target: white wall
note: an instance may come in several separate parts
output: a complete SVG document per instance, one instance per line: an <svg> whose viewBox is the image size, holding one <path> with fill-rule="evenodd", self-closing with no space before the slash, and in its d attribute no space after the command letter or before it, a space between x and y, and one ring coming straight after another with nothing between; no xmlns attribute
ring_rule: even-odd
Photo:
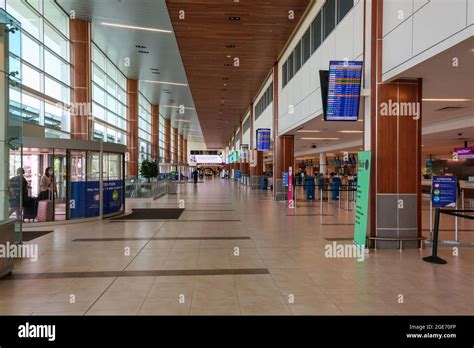
<svg viewBox="0 0 474 348"><path fill-rule="evenodd" d="M249 128L243 135L243 144L248 144L250 147L250 126ZM250 112L248 112L244 118L243 123L241 124L243 124L248 120L250 116Z"/></svg>
<svg viewBox="0 0 474 348"><path fill-rule="evenodd" d="M271 129L271 140L273 137L273 107L274 103L272 101L267 107L254 123L254 131L252 135L253 139L253 143L256 148L256 130L259 128L267 128ZM273 80L272 75L270 75L259 94L255 100L254 107L254 116L255 114L255 108L257 103L269 87Z"/></svg>
<svg viewBox="0 0 474 348"><path fill-rule="evenodd" d="M387 80L431 57L464 40L474 34L474 0L385 0L383 11L383 62L382 67L383 79Z"/></svg>
<svg viewBox="0 0 474 348"><path fill-rule="evenodd" d="M279 62L279 88L280 92L279 103L279 135L282 135L296 128L300 125L322 114L322 103L320 89L319 70L328 70L330 60L343 60L347 58L351 60L362 60L363 46L363 0L354 0L354 6L322 44L312 55L286 86L282 91L282 67L288 57L322 8L323 1L318 1L312 8ZM289 113L290 104L294 107L294 114Z"/></svg>
<svg viewBox="0 0 474 348"><path fill-rule="evenodd" d="M189 163L190 161L190 156L191 150L196 150L203 151L207 150L207 147L205 143L203 142L196 142L188 141L187 154L187 158L186 162Z"/></svg>

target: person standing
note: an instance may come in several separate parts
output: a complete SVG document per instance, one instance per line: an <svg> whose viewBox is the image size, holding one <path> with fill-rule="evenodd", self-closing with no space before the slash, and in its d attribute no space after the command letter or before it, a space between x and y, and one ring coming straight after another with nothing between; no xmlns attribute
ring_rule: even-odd
<svg viewBox="0 0 474 348"><path fill-rule="evenodd" d="M193 172L193 176L194 184L197 184L198 180L198 171L195 169Z"/></svg>
<svg viewBox="0 0 474 348"><path fill-rule="evenodd" d="M39 200L52 200L54 197L55 192L56 194L56 189L54 185L54 172L52 167L47 167L44 173L44 174L41 179L40 184L40 189Z"/></svg>
<svg viewBox="0 0 474 348"><path fill-rule="evenodd" d="M22 220L22 207L27 203L28 197L28 183L24 176L25 172L23 168L18 168L16 176L10 179L10 183L8 188L9 196L10 209L9 210L8 217L15 213L18 220Z"/></svg>

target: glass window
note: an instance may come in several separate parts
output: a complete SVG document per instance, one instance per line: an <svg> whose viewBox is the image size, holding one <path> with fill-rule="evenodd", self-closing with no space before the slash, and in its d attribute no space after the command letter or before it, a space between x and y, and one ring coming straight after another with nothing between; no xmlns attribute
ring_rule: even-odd
<svg viewBox="0 0 474 348"><path fill-rule="evenodd" d="M312 30L312 52L314 53L316 50L321 44L322 40L321 36L322 30L322 26L321 13L319 13L316 17L312 24L311 28Z"/></svg>
<svg viewBox="0 0 474 348"><path fill-rule="evenodd" d="M301 50L301 40L297 45L294 52L295 66L295 75L300 69L302 64L301 61L302 63L301 57L302 59Z"/></svg>
<svg viewBox="0 0 474 348"><path fill-rule="evenodd" d="M290 81L294 75L294 52L292 52L288 59L288 81Z"/></svg>
<svg viewBox="0 0 474 348"><path fill-rule="evenodd" d="M7 11L19 20L22 24L22 50L20 59L22 63L22 84L30 89L19 89L18 93L22 94L23 100L35 100L34 107L19 113L26 121L45 126L45 135L49 136L67 138L70 131L69 118L69 113L66 108L60 109L52 105L68 105L70 101L70 73L69 50L69 17L55 4L54 0L7 0ZM11 52L11 57L15 57Z"/></svg>
<svg viewBox="0 0 474 348"><path fill-rule="evenodd" d="M323 13L324 35L324 40L328 37L335 27L336 11L336 0L327 0L323 7L322 13Z"/></svg>
<svg viewBox="0 0 474 348"><path fill-rule="evenodd" d="M285 87L288 81L288 78L287 61L283 64L282 69L282 86Z"/></svg>
<svg viewBox="0 0 474 348"><path fill-rule="evenodd" d="M353 6L353 0L338 0L337 5L337 22L339 23L351 9Z"/></svg>
<svg viewBox="0 0 474 348"><path fill-rule="evenodd" d="M93 74L92 78L93 82L93 96L94 106L93 111L94 121L94 131L98 133L94 135L106 142L113 142L122 144L126 144L126 133L127 125L126 118L127 114L126 101L126 93L116 81L119 80L126 83L126 78L100 50L94 43L93 48Z"/></svg>
<svg viewBox="0 0 474 348"><path fill-rule="evenodd" d="M311 54L311 28L308 28L304 35L302 39L302 56L303 64L310 58Z"/></svg>

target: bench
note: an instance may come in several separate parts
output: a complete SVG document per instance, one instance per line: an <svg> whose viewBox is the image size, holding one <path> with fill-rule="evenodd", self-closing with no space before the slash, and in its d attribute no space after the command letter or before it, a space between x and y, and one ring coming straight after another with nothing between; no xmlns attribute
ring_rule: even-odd
<svg viewBox="0 0 474 348"><path fill-rule="evenodd" d="M422 241L421 244L421 249L424 249L424 245L423 241L427 239L428 238L421 236L423 237L367 237L369 241L370 240L374 240L375 242L375 250L377 250L377 241L398 241L399 243L399 250L402 251L403 249L403 242L406 241Z"/></svg>

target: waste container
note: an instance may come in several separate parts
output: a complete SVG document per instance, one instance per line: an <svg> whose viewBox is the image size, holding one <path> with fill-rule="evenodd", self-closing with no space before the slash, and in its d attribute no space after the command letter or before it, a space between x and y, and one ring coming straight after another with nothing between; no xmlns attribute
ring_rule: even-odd
<svg viewBox="0 0 474 348"><path fill-rule="evenodd" d="M305 179L305 183L304 183L306 191L306 200L309 201L313 201L315 197L315 184L314 177L312 176L307 176Z"/></svg>
<svg viewBox="0 0 474 348"><path fill-rule="evenodd" d="M177 185L178 185L177 181L172 180L170 181L169 182L169 190L168 194L177 194Z"/></svg>

